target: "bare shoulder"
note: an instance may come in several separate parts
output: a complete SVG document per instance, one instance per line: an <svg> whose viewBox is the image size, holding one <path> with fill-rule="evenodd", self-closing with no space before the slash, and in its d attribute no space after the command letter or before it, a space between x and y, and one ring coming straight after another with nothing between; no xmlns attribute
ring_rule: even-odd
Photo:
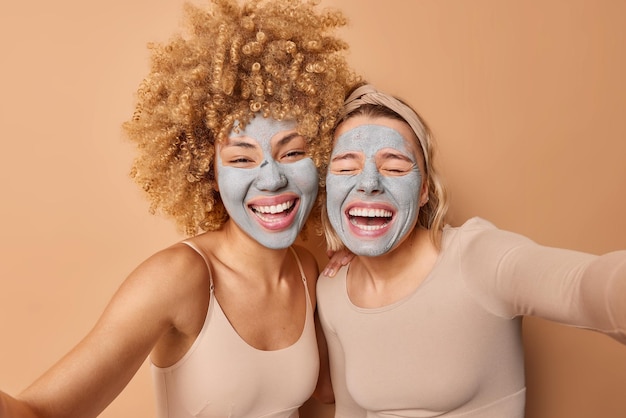
<svg viewBox="0 0 626 418"><path fill-rule="evenodd" d="M136 268L131 277L135 275L154 282L161 286L171 284L178 288L184 289L189 286L193 287L201 283L206 277L208 273L208 268L206 263L200 254L188 246L182 243L178 243L159 251L148 258Z"/></svg>
<svg viewBox="0 0 626 418"><path fill-rule="evenodd" d="M206 302L209 289L208 268L202 257L195 251L185 244L177 243L154 254L141 263L127 278L120 290L130 287L138 289L168 313L174 323L182 310L188 310L196 304L200 306Z"/></svg>

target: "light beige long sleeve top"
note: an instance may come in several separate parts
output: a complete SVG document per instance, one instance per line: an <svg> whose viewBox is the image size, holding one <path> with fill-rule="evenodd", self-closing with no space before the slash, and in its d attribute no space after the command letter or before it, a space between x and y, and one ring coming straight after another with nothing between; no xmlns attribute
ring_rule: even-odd
<svg viewBox="0 0 626 418"><path fill-rule="evenodd" d="M522 315L532 315L574 326L601 331L626 344L626 250L599 256L574 251L541 246L520 235L500 230L482 219L474 218L457 228L445 227L443 236L442 249L435 266L429 275L411 295L383 308L363 309L351 303L346 288L346 274L349 267L342 269L335 278L319 277L317 290L319 314L329 347L332 377L336 400L336 417L409 417L524 418L525 390L521 322Z"/></svg>

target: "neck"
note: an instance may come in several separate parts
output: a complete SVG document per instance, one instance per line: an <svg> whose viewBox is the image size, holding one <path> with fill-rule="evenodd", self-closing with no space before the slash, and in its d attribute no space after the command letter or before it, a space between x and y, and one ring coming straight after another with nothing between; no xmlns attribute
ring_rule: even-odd
<svg viewBox="0 0 626 418"><path fill-rule="evenodd" d="M348 283L350 295L354 302L363 307L380 306L391 303L405 296L419 286L432 269L437 259L439 252L430 238L428 230L418 229L411 234L400 244L395 248L381 256L373 257L357 256L352 262L349 270Z"/></svg>
<svg viewBox="0 0 626 418"><path fill-rule="evenodd" d="M403 271L417 259L424 252L428 250L431 245L427 230L423 229L416 229L409 234L402 242L391 250L381 255L373 257L361 256L356 257L359 262L365 270L375 277L381 277L385 280L393 280L395 271Z"/></svg>
<svg viewBox="0 0 626 418"><path fill-rule="evenodd" d="M228 268L231 272L239 274L242 278L253 278L258 282L259 280L272 283L280 279L286 266L291 259L289 248L277 249L271 249L262 245L242 231L232 220L228 220L219 230L206 233L201 239L205 246L216 258L222 264Z"/></svg>

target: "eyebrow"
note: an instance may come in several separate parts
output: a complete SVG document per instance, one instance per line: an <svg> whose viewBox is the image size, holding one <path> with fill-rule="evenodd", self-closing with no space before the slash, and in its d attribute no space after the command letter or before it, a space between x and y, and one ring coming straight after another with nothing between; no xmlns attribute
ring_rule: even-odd
<svg viewBox="0 0 626 418"><path fill-rule="evenodd" d="M257 149L257 144L240 139L248 137L236 137L234 138L229 138L227 143L223 147L238 147L248 149ZM293 140L303 136L296 132L291 132L277 142L276 146L283 146L287 144Z"/></svg>
<svg viewBox="0 0 626 418"><path fill-rule="evenodd" d="M401 160L409 162L413 162L410 158L403 154L398 152L394 152L388 151L381 154L380 157L384 159L390 159Z"/></svg>
<svg viewBox="0 0 626 418"><path fill-rule="evenodd" d="M226 147L238 147L246 149L256 149L258 145L242 140L237 139L239 138L229 138L228 142L223 146Z"/></svg>
<svg viewBox="0 0 626 418"><path fill-rule="evenodd" d="M288 134L284 137L279 140L276 144L276 146L283 146L287 144L293 140L297 138L303 137L299 133L294 131Z"/></svg>
<svg viewBox="0 0 626 418"><path fill-rule="evenodd" d="M332 158L331 161L346 160L352 160L357 159L359 158L358 153L354 152L347 152L338 155Z"/></svg>

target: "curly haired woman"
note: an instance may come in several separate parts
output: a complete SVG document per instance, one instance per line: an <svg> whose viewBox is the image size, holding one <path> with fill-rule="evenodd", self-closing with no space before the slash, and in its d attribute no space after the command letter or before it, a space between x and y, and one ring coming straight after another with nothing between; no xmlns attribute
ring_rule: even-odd
<svg viewBox="0 0 626 418"><path fill-rule="evenodd" d="M331 33L346 22L338 11L317 11L315 5L299 0L251 0L242 5L233 0L214 0L208 9L187 5L189 32L153 49L151 71L138 90L136 113L123 127L139 150L131 175L151 200L151 211L171 217L189 238L153 255L136 268L117 291L92 331L67 355L16 398L0 392L0 417L96 417L123 389L149 355L156 389L158 417L298 417L298 408L314 393L320 366L313 317L318 266L306 249L292 245L310 216L317 219L321 200L318 189L331 142L332 131L345 94L357 80L342 56L347 46Z"/></svg>

